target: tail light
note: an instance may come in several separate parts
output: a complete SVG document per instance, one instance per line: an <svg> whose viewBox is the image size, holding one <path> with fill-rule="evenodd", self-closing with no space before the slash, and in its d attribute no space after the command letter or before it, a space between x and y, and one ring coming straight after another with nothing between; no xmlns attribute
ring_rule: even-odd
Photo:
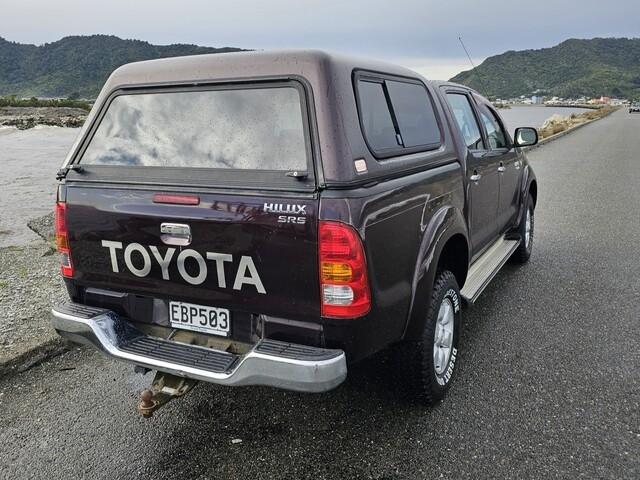
<svg viewBox="0 0 640 480"><path fill-rule="evenodd" d="M61 272L64 277L73 277L73 268L71 258L71 254L69 246L68 234L66 218L66 204L62 202L57 202L55 212L55 233L57 250L60 254L61 266Z"/></svg>
<svg viewBox="0 0 640 480"><path fill-rule="evenodd" d="M370 310L371 300L368 282L366 263L362 242L356 230L352 227L343 223L327 221L319 221L319 257L320 279L322 302L322 316L337 318L353 318L364 315Z"/></svg>

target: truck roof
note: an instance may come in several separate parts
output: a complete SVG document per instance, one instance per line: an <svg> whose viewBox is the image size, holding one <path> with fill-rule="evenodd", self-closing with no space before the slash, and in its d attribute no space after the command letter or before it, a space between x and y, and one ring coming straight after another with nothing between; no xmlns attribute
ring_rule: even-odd
<svg viewBox="0 0 640 480"><path fill-rule="evenodd" d="M415 71L396 65L365 58L325 52L320 50L281 50L279 51L256 51L197 55L167 58L136 62L123 65L114 71L107 81L104 90L130 85L177 82L205 81L263 76L298 75L305 77L316 75L321 70L352 69L356 68L373 71L378 71L400 76L419 77Z"/></svg>

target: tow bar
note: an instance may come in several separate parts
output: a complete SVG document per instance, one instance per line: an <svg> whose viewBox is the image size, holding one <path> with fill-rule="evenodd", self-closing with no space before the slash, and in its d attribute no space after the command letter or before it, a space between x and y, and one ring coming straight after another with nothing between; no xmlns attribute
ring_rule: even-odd
<svg viewBox="0 0 640 480"><path fill-rule="evenodd" d="M148 418L152 417L155 411L175 398L181 397L187 394L199 382L196 380L185 378L157 371L150 388L143 390L140 395L140 400L137 406L137 410L144 418Z"/></svg>

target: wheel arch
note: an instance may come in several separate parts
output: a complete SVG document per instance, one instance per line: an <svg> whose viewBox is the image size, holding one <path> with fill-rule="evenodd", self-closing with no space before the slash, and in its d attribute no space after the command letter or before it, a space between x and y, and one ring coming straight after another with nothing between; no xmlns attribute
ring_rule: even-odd
<svg viewBox="0 0 640 480"><path fill-rule="evenodd" d="M526 164L523 174L520 197L520 204L518 210L518 214L516 219L515 226L519 225L522 220L524 213L524 207L530 193L533 196L534 208L536 207L538 194L537 180L530 166Z"/></svg>
<svg viewBox="0 0 640 480"><path fill-rule="evenodd" d="M466 237L460 233L456 233L450 237L443 246L442 250L439 257L437 271L449 270L453 273L460 288L464 285L467 276L469 264L469 249Z"/></svg>
<svg viewBox="0 0 640 480"><path fill-rule="evenodd" d="M430 222L424 231L414 275L412 287L412 297L402 339L417 339L423 330L429 302L419 300L430 298L433 285L437 272L442 269L451 270L461 288L466 278L470 255L470 248L466 224L462 212L454 207L448 206L440 209L432 217Z"/></svg>
<svg viewBox="0 0 640 480"><path fill-rule="evenodd" d="M534 209L537 203L537 196L538 192L537 187L537 182L535 178L533 178L529 184L528 193L532 195L534 207Z"/></svg>

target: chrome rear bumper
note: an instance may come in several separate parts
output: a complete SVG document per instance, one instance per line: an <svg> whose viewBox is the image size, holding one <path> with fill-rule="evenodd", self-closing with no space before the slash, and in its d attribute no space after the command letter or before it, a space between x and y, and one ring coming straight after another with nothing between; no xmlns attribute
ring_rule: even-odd
<svg viewBox="0 0 640 480"><path fill-rule="evenodd" d="M112 357L141 366L189 378L230 386L263 385L297 391L314 392L328 391L343 382L347 374L346 359L343 351L317 348L265 339L256 344L251 351L243 355L238 355L203 347L151 337L138 330L130 323L112 311L67 302L52 309L52 324L59 334L75 342L91 346Z"/></svg>

